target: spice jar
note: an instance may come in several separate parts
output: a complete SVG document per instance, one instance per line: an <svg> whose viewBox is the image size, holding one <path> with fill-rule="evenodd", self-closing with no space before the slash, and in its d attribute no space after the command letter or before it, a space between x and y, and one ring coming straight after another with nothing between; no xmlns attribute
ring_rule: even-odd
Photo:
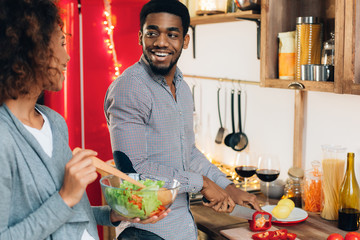
<svg viewBox="0 0 360 240"><path fill-rule="evenodd" d="M303 169L295 167L293 167L289 169L288 174L289 178L287 180L284 190L284 194L282 198L283 199L288 198L292 200L295 204L295 207L301 208L302 206L302 193L301 189L302 181L304 174L304 173Z"/></svg>
<svg viewBox="0 0 360 240"><path fill-rule="evenodd" d="M322 57L321 64L334 66L335 60L335 37L334 32L331 32L330 35L331 35L331 39L330 39L323 44Z"/></svg>
<svg viewBox="0 0 360 240"><path fill-rule="evenodd" d="M311 162L312 166L313 167L305 172L305 176L303 184L303 193L302 197L303 201L303 209L310 212L319 212L321 211L322 203L322 185L321 187L322 180L321 163L318 161L313 161Z"/></svg>
<svg viewBox="0 0 360 240"><path fill-rule="evenodd" d="M301 76L301 65L310 64L320 64L321 60L321 54L322 32L322 25L318 21L318 17L309 16L307 17L298 17L296 20L296 31L295 44L296 48L295 57L295 80L300 80Z"/></svg>

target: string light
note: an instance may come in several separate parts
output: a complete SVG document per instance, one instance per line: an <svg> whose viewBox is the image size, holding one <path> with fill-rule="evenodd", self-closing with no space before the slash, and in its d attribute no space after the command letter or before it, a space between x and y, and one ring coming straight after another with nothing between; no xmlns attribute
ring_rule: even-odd
<svg viewBox="0 0 360 240"><path fill-rule="evenodd" d="M103 21L104 29L108 36L108 38L104 41L108 49L107 52L112 55L113 60L114 64L114 75L112 78L114 81L120 74L120 68L123 65L119 63L117 59L117 55L115 50L115 46L113 38L114 27L112 23L111 4L111 0L104 0L104 15L106 19L106 20Z"/></svg>

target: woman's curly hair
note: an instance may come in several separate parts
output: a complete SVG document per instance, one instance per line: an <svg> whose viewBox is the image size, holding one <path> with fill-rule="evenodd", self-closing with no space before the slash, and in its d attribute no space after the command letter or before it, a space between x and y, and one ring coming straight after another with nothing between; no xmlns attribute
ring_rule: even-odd
<svg viewBox="0 0 360 240"><path fill-rule="evenodd" d="M12 99L17 99L19 96L28 94L33 86L38 86L43 87L51 85L49 79L49 75L53 68L49 65L55 59L49 46L51 37L55 30L57 25L63 25L57 5L54 0L0 0L0 106L5 100Z"/></svg>

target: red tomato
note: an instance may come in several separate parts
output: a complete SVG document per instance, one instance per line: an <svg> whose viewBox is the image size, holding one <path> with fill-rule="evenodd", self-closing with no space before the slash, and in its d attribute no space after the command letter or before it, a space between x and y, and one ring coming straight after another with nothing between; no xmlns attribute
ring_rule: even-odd
<svg viewBox="0 0 360 240"><path fill-rule="evenodd" d="M360 233L356 232L350 232L345 235L345 240L360 240Z"/></svg>
<svg viewBox="0 0 360 240"><path fill-rule="evenodd" d="M334 234L330 234L327 239L328 240L344 240L344 238L342 237L343 236L337 233L332 233Z"/></svg>

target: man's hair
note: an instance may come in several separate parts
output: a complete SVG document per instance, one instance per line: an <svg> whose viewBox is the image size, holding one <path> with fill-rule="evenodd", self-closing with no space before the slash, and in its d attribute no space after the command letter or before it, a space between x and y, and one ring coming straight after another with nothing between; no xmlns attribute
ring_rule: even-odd
<svg viewBox="0 0 360 240"><path fill-rule="evenodd" d="M58 7L55 0L1 0L0 3L0 106L6 99L16 99L21 95L26 95L34 85L43 86L48 86L54 84L49 81L49 76L52 72L57 70L50 66L51 61L56 60L50 47L50 43L51 37L55 30L57 25L62 26Z"/></svg>
<svg viewBox="0 0 360 240"><path fill-rule="evenodd" d="M188 10L186 6L179 1L177 0L152 0L150 1L144 5L140 13L140 31L142 31L144 26L147 15L153 13L165 12L168 13L173 14L180 17L182 19L183 35L184 37L187 33L190 25L190 18Z"/></svg>

